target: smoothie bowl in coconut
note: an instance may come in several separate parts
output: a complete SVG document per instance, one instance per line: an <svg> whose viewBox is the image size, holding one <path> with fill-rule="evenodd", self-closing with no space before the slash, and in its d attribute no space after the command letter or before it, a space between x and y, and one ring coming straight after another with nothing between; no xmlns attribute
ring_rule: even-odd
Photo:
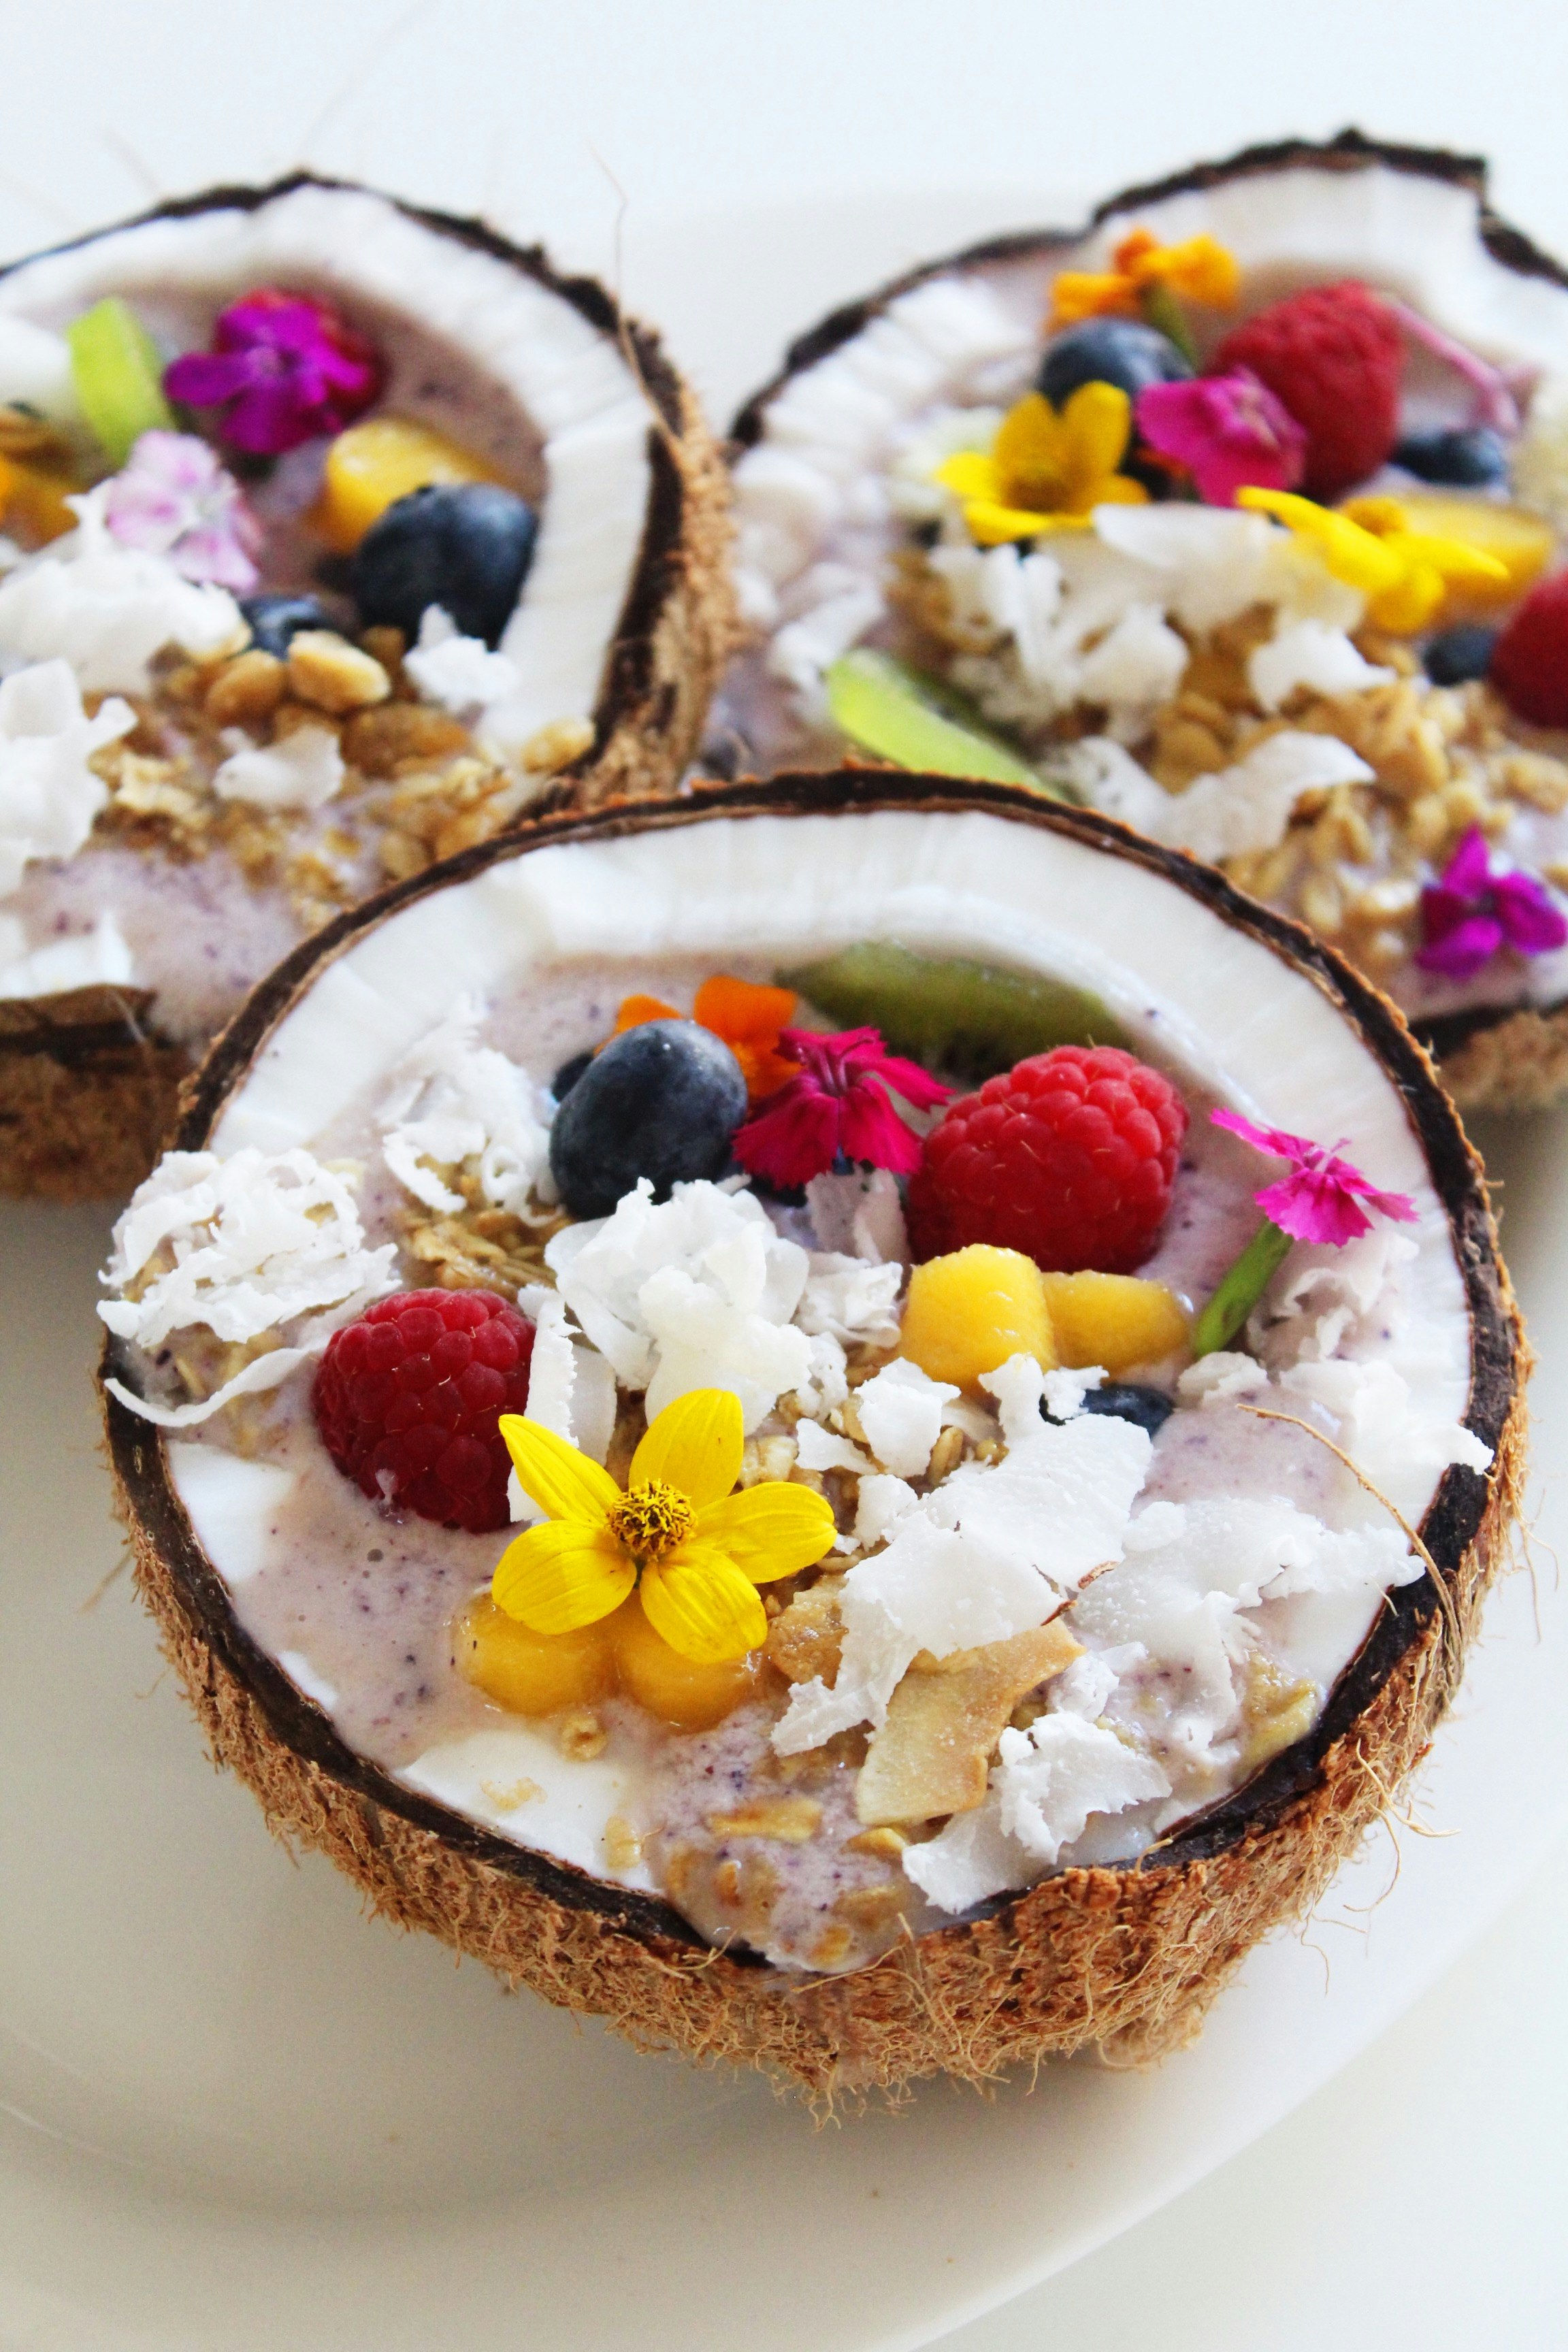
<svg viewBox="0 0 1568 2352"><path fill-rule="evenodd" d="M1537 1107L1568 1089L1568 297L1563 271L1488 211L1479 163L1343 137L1258 150L1109 200L1086 232L1013 236L929 265L806 334L735 425L739 593L752 638L721 694L710 752L750 769L837 764L851 745L910 768L1013 779L1109 810L1165 845L1188 849L1329 940L1401 1003L1465 1106Z"/></svg>
<svg viewBox="0 0 1568 2352"><path fill-rule="evenodd" d="M533 824L334 925L259 989L195 1081L175 1141L118 1224L104 1315L109 1440L142 1584L216 1757L248 1780L279 1832L322 1846L384 1909L648 2044L759 2064L824 2096L943 2069L973 2079L1094 2040L1152 2055L1181 2041L1249 1944L1310 1903L1427 1744L1512 1520L1522 1438L1522 1345L1475 1160L1424 1056L1386 1003L1299 930L1186 860L1022 791L845 771Z"/></svg>
<svg viewBox="0 0 1568 2352"><path fill-rule="evenodd" d="M152 1164L180 1076L275 961L343 906L504 828L528 805L668 787L689 757L729 632L722 470L693 399L656 343L588 279L566 279L479 225L418 211L363 189L304 178L186 200L0 273L0 1190L79 1197L122 1192Z"/></svg>

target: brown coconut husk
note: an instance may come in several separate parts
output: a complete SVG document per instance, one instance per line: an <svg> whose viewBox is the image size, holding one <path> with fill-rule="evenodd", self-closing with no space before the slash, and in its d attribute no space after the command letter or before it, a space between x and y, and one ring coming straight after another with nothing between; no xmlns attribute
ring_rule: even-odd
<svg viewBox="0 0 1568 2352"><path fill-rule="evenodd" d="M1045 256L1079 245L1102 221L1173 197L1302 167L1349 173L1376 167L1465 188L1478 197L1479 242L1494 261L1518 274L1568 287L1568 270L1517 227L1493 212L1487 199L1489 164L1484 157L1373 139L1351 127L1324 142L1296 139L1254 145L1219 161L1197 163L1160 180L1132 186L1104 199L1080 226L1015 232L983 241L915 267L862 299L840 307L790 344L781 371L742 405L730 430L732 460L761 441L769 406L792 380L861 333L897 298L932 278L987 264ZM1475 1007L1459 1015L1416 1023L1416 1032L1437 1060L1443 1082L1465 1111L1521 1112L1546 1109L1568 1098L1568 999L1542 1008Z"/></svg>
<svg viewBox="0 0 1568 2352"><path fill-rule="evenodd" d="M691 389L668 358L656 331L627 317L595 279L558 275L540 247L519 247L483 223L392 200L404 214L457 242L496 256L571 303L596 331L615 340L649 400L652 481L642 546L605 673L591 749L550 782L542 807L591 807L634 793L672 793L691 760L718 677L737 636L730 567L729 479L721 450ZM45 1197L63 1202L119 1196L145 1176L169 1128L174 1087L196 1057L156 1031L155 1008L143 992L91 988L25 1002L26 1019L0 1018L0 1197ZM65 251L142 223L222 207L252 210L300 185L353 188L302 171L263 187L218 187L159 205L128 222L53 249Z"/></svg>
<svg viewBox="0 0 1568 2352"><path fill-rule="evenodd" d="M529 1852L401 1787L353 1751L243 1630L173 1490L159 1433L106 1393L108 1444L139 1585L217 1762L241 1774L279 1836L326 1852L388 1919L429 1932L557 2004L602 2017L638 2046L762 2068L822 2105L942 2071L975 2084L1089 2044L1142 2062L1184 2044L1247 1949L1311 1907L1421 1759L1458 1682L1485 1590L1507 1563L1523 1473L1527 1351L1477 1160L1426 1055L1394 1008L1311 934L1241 895L1220 876L1101 818L1005 787L848 769L697 791L680 803L537 821L526 843L611 835L728 817L871 808L983 809L1085 839L1158 871L1303 971L1342 1013L1400 1088L1450 1220L1471 1318L1471 1381L1466 1423L1496 1454L1489 1475L1449 1467L1419 1528L1436 1575L1392 1592L1315 1727L1232 1795L1127 1867L1070 1870L902 1947L853 1976L802 1979L747 1955L708 1948L668 1906ZM441 882L423 876L308 944L257 992L187 1091L175 1144L198 1150L262 1044L303 989L361 930ZM473 876L510 849L489 844L452 862L444 879Z"/></svg>

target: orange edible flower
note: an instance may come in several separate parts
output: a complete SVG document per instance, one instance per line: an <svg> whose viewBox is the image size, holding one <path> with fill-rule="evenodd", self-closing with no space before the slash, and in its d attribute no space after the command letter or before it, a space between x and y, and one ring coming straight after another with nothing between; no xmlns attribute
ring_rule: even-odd
<svg viewBox="0 0 1568 2352"><path fill-rule="evenodd" d="M745 1076L750 1098L757 1102L772 1095L798 1074L798 1064L776 1051L781 1032L791 1024L798 1000L792 990L721 975L707 979L698 990L690 1017L731 1047ZM656 1020L684 1017L676 1007L649 994L635 993L621 1001L615 1024L615 1034Z"/></svg>
<svg viewBox="0 0 1568 2352"><path fill-rule="evenodd" d="M1068 326L1096 316L1115 315L1137 318L1144 316L1146 293L1161 287L1210 308L1232 309L1239 294L1240 270L1234 256L1209 235L1200 235L1173 246L1163 246L1147 228L1136 228L1115 247L1112 270L1101 273L1066 271L1058 276L1052 290L1051 329Z"/></svg>

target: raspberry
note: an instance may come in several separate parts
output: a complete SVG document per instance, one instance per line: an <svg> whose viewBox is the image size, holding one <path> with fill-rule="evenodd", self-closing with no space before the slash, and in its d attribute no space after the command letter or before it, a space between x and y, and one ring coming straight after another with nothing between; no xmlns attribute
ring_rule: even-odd
<svg viewBox="0 0 1568 2352"><path fill-rule="evenodd" d="M384 1298L331 1338L313 1386L312 1403L321 1437L336 1466L369 1496L445 1525L485 1533L508 1526L509 1459L497 1425L500 1413L526 1412L535 1328L506 1299L486 1291L419 1290Z"/></svg>
<svg viewBox="0 0 1568 2352"><path fill-rule="evenodd" d="M915 1256L923 1260L979 1242L1016 1249L1031 1256L1045 1271L1129 1273L1149 1256L1169 1208L1178 1153L1188 1123L1184 1102L1165 1076L1120 1049L1065 1046L1022 1061L952 1107L926 1139L923 1162L910 1182L909 1215Z"/></svg>
<svg viewBox="0 0 1568 2352"><path fill-rule="evenodd" d="M1316 500L1332 500L1376 471L1388 458L1399 436L1399 391L1405 354L1400 329L1391 310L1361 282L1349 280L1301 292L1268 307L1225 337L1210 363L1215 373L1247 367L1274 393L1309 436L1304 490Z"/></svg>
<svg viewBox="0 0 1568 2352"><path fill-rule="evenodd" d="M1560 572L1535 588L1509 621L1492 650L1489 673L1490 681L1515 712L1527 720L1548 727L1568 727L1568 572Z"/></svg>

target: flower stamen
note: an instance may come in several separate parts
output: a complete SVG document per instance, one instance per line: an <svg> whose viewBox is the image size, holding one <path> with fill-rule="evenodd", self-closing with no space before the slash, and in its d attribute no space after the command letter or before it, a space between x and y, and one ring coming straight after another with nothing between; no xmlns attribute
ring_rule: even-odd
<svg viewBox="0 0 1568 2352"><path fill-rule="evenodd" d="M640 1569L661 1560L679 1547L695 1528L697 1515L689 1500L674 1486L656 1478L631 1488L606 1514L610 1533Z"/></svg>

